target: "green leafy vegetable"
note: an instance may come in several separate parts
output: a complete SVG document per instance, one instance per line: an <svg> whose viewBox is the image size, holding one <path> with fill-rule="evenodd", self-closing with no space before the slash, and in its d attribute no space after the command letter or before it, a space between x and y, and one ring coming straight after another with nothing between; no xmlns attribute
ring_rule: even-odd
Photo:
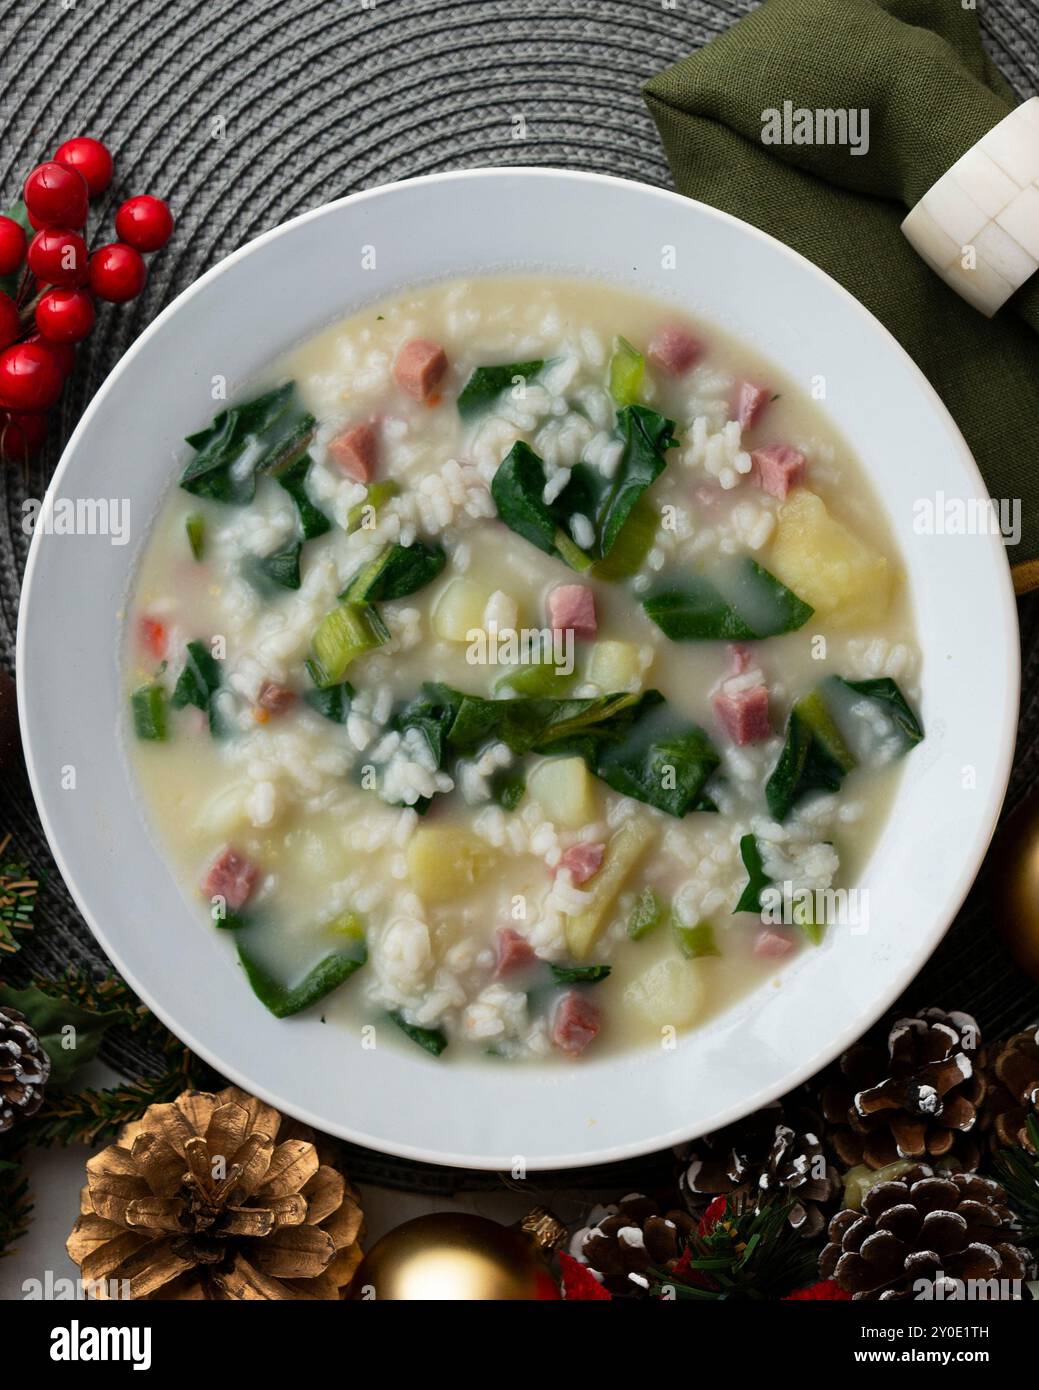
<svg viewBox="0 0 1039 1390"><path fill-rule="evenodd" d="M463 420L468 421L490 408L500 396L520 379L525 383L539 373L545 365L544 359L522 363L484 366L475 369L457 399L458 411Z"/></svg>
<svg viewBox="0 0 1039 1390"><path fill-rule="evenodd" d="M315 539L331 530L332 523L328 516L312 502L306 488L306 480L313 462L309 455L305 453L278 475L278 483L291 497L297 509L304 540Z"/></svg>
<svg viewBox="0 0 1039 1390"><path fill-rule="evenodd" d="M759 912L761 904L761 895L764 889L772 885L772 881L764 870L762 857L754 834L748 834L741 837L739 848L742 859L749 876L748 881L734 910L735 913L746 912Z"/></svg>
<svg viewBox="0 0 1039 1390"><path fill-rule="evenodd" d="M136 688L131 695L131 706L135 733L139 739L147 741L166 741L168 734L166 712L166 696L163 687L155 682Z"/></svg>
<svg viewBox="0 0 1039 1390"><path fill-rule="evenodd" d="M609 392L620 407L637 403L645 368L645 360L642 354L626 339L618 335L614 342L614 347L609 366Z"/></svg>
<svg viewBox="0 0 1039 1390"><path fill-rule="evenodd" d="M788 721L784 746L765 787L766 802L771 815L778 822L784 821L793 807L804 795L814 791L837 791L850 767L843 754L817 732L817 708L811 701L806 708L799 702L792 708Z"/></svg>
<svg viewBox="0 0 1039 1390"><path fill-rule="evenodd" d="M332 952L319 961L298 984L289 988L278 981L250 954L239 935L237 939L238 954L251 988L259 1000L275 1017L284 1018L302 1011L328 995L364 964L367 958L366 946Z"/></svg>
<svg viewBox="0 0 1039 1390"><path fill-rule="evenodd" d="M567 966L550 963L549 968L554 984L559 985L584 984L589 985L598 983L609 977L612 967L607 965Z"/></svg>
<svg viewBox="0 0 1039 1390"><path fill-rule="evenodd" d="M628 936L634 940L640 940L656 928L663 919L663 907L654 890L648 887L641 892L629 917L627 925Z"/></svg>
<svg viewBox="0 0 1039 1390"><path fill-rule="evenodd" d="M319 623L312 640L312 658L308 667L316 685L323 688L341 683L349 664L358 656L383 644L388 638L388 632L374 607L342 602Z"/></svg>
<svg viewBox="0 0 1039 1390"><path fill-rule="evenodd" d="M924 731L922 725L895 681L891 677L857 681L834 676L831 681L879 705L884 713L893 721L901 736L905 752L924 739Z"/></svg>
<svg viewBox="0 0 1039 1390"><path fill-rule="evenodd" d="M672 640L719 640L736 641L761 639L799 629L813 614L813 609L749 556L743 556L713 579L702 576L693 576L659 590L643 602L646 615Z"/></svg>
<svg viewBox="0 0 1039 1390"><path fill-rule="evenodd" d="M687 959L716 956L721 954L717 946L713 926L708 922L703 922L690 926L686 925L675 919L672 924L674 934L680 953Z"/></svg>
<svg viewBox="0 0 1039 1390"><path fill-rule="evenodd" d="M125 1020L124 1010L98 1011L89 1009L72 1000L51 996L33 985L21 990L0 983L0 1005L12 1008L23 1014L40 1038L41 1043L52 1063L48 1086L58 1089L68 1085L78 1070L95 1058L107 1027Z"/></svg>
<svg viewBox="0 0 1039 1390"><path fill-rule="evenodd" d="M199 562L203 559L205 547L205 519L200 513L193 513L186 518L185 529L191 551L194 559Z"/></svg>
<svg viewBox="0 0 1039 1390"><path fill-rule="evenodd" d="M497 771L490 780L491 799L507 811L515 810L524 796L526 788L526 778L522 769L504 768Z"/></svg>
<svg viewBox="0 0 1039 1390"><path fill-rule="evenodd" d="M495 692L508 689L521 696L539 696L550 695L557 698L562 696L575 679L576 672L564 673L552 661L548 660L509 668L496 680Z"/></svg>
<svg viewBox="0 0 1039 1390"><path fill-rule="evenodd" d="M445 568L447 557L442 547L417 540L407 547L396 542L386 547L354 577L340 597L354 604L399 599L414 593L434 580Z"/></svg>
<svg viewBox="0 0 1039 1390"><path fill-rule="evenodd" d="M594 569L595 577L608 581L613 581L627 578L637 573L653 545L661 518L646 494L638 499L618 533L608 556L595 562Z"/></svg>
<svg viewBox="0 0 1039 1390"><path fill-rule="evenodd" d="M347 531L351 533L366 526L371 529L368 517L375 519L381 506L389 499L398 495L400 486L393 480L386 480L368 485L365 500L351 507L347 516Z"/></svg>
<svg viewBox="0 0 1039 1390"><path fill-rule="evenodd" d="M327 687L308 690L303 696L305 703L329 720L342 724L346 721L355 691L348 681Z"/></svg>
<svg viewBox="0 0 1039 1390"><path fill-rule="evenodd" d="M178 709L190 704L205 712L209 713L213 695L222 683L221 662L214 658L206 645L198 640L187 644L187 653L185 665L177 682L170 702L173 708Z"/></svg>
<svg viewBox="0 0 1039 1390"><path fill-rule="evenodd" d="M296 540L277 551L262 557L250 556L243 566L243 574L261 593L273 593L280 589L295 591L301 586L300 563L302 541Z"/></svg>
<svg viewBox="0 0 1039 1390"><path fill-rule="evenodd" d="M491 485L491 494L500 518L509 528L544 552L562 558L556 543L557 534L562 528L559 509L542 501L546 481L544 465L536 453L524 441L517 441L497 470Z"/></svg>
<svg viewBox="0 0 1039 1390"><path fill-rule="evenodd" d="M400 1012L390 1012L389 1017L404 1034L411 1040L435 1057L439 1057L449 1044L446 1036L440 1029L427 1029L408 1023Z"/></svg>
<svg viewBox="0 0 1039 1390"><path fill-rule="evenodd" d="M598 537L597 555L601 558L609 556L620 533L639 499L665 468L667 450L676 445L674 422L643 406L628 405L617 412L617 431L624 444L622 458L595 514L595 521Z"/></svg>
<svg viewBox="0 0 1039 1390"><path fill-rule="evenodd" d="M294 382L289 382L253 400L220 412L208 428L186 438L195 453L181 476L180 486L191 493L225 503L243 504L253 500L258 476L288 468L305 454L314 432L315 419L295 406Z"/></svg>

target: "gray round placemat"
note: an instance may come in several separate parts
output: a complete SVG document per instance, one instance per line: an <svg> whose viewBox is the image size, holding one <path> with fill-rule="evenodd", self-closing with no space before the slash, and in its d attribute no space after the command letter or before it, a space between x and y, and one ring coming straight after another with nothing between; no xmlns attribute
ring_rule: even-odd
<svg viewBox="0 0 1039 1390"><path fill-rule="evenodd" d="M29 540L21 528L23 499L41 496L65 440L106 373L161 307L229 251L295 214L344 194L395 179L452 168L523 163L590 169L668 186L667 164L639 92L643 81L722 31L754 6L742 0L366 0L1 0L5 90L0 122L0 193L10 202L27 170L72 134L93 134L110 144L118 173L102 213L108 227L117 201L132 193L150 191L169 200L179 221L172 244L153 260L146 292L132 306L103 308L52 425L48 447L27 474L0 470L0 656L12 670L19 586ZM976 889L956 924L907 997L907 1002L971 1008L990 1034L1039 1014L1037 997L992 939L983 895ZM4 779L2 829L46 881L37 908L38 929L8 966L12 979L105 961L54 868L23 773ZM981 13L989 51L1021 96L1035 92L1039 70L1039 18L1032 0L990 0ZM1039 597L1021 603L1025 685L1017 761L1007 806L1016 804L1033 781L1039 753ZM412 1164L355 1148L351 1171L362 1180L439 1193L500 1183L496 1176ZM669 1161L659 1156L634 1163L541 1177L538 1185L652 1186ZM127 1075L146 1074L151 1061L126 1037L112 1034L102 1056ZM278 313L277 288L271 287L271 313Z"/></svg>

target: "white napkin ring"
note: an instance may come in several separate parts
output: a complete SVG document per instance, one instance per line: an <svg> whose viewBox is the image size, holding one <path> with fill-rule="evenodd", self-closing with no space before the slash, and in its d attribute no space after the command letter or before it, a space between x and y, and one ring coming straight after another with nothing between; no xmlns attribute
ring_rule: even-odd
<svg viewBox="0 0 1039 1390"><path fill-rule="evenodd" d="M1000 122L949 169L928 191L902 222L902 231L921 257L959 294L989 318L1039 269L1039 97L1032 97Z"/></svg>

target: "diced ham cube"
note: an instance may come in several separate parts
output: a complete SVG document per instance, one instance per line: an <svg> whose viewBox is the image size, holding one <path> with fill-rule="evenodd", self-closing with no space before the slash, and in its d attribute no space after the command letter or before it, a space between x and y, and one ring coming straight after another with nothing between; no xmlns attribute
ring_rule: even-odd
<svg viewBox="0 0 1039 1390"><path fill-rule="evenodd" d="M554 630L572 630L576 638L593 638L597 633L597 624L593 591L586 586L575 584L562 584L553 589L548 596L549 621Z"/></svg>
<svg viewBox="0 0 1039 1390"><path fill-rule="evenodd" d="M537 959L536 953L527 940L511 927L498 928L496 939L496 961L495 978L499 978L513 971L534 963Z"/></svg>
<svg viewBox="0 0 1039 1390"><path fill-rule="evenodd" d="M238 911L250 898L259 879L260 872L258 867L248 859L230 847L225 847L209 867L201 885L201 893L211 899L222 897L229 911Z"/></svg>
<svg viewBox="0 0 1039 1390"><path fill-rule="evenodd" d="M704 345L679 325L666 325L659 329L650 343L647 352L650 359L672 376L680 377L688 371L704 352Z"/></svg>
<svg viewBox="0 0 1039 1390"><path fill-rule="evenodd" d="M794 943L790 938L768 929L763 929L757 936L753 950L753 954L760 958L780 958L790 953L794 948Z"/></svg>
<svg viewBox="0 0 1039 1390"><path fill-rule="evenodd" d="M741 745L766 739L770 735L769 702L767 687L763 683L736 690L726 689L725 684L713 697L713 707L720 722L735 743Z"/></svg>
<svg viewBox="0 0 1039 1390"><path fill-rule="evenodd" d="M336 437L328 444L328 454L346 475L358 482L365 483L371 481L377 466L377 436L374 426L369 423L362 423L352 427Z"/></svg>
<svg viewBox="0 0 1039 1390"><path fill-rule="evenodd" d="M447 368L447 357L442 347L426 339L416 338L405 343L398 354L394 368L394 376L399 388L419 402L426 400L440 382Z"/></svg>
<svg viewBox="0 0 1039 1390"><path fill-rule="evenodd" d="M742 675L750 669L755 659L750 647L745 643L730 643L727 649L729 657L729 672L730 676Z"/></svg>
<svg viewBox="0 0 1039 1390"><path fill-rule="evenodd" d="M293 691L271 680L266 680L260 688L256 702L258 707L270 714L279 714L284 712L296 702L296 696Z"/></svg>
<svg viewBox="0 0 1039 1390"><path fill-rule="evenodd" d="M597 1035L601 1026L600 1008L585 994L572 991L563 996L556 1008L551 1025L551 1042L565 1052L576 1057Z"/></svg>
<svg viewBox="0 0 1039 1390"><path fill-rule="evenodd" d="M789 490L804 483L806 468L806 458L798 449L783 444L772 444L751 453L752 465L751 476L763 491L781 500L786 499Z"/></svg>
<svg viewBox="0 0 1039 1390"><path fill-rule="evenodd" d="M771 398L769 389L755 385L744 380L740 385L737 400L736 412L738 421L742 429L746 430L752 427L764 408Z"/></svg>
<svg viewBox="0 0 1039 1390"><path fill-rule="evenodd" d="M597 873L603 861L606 847L604 843L578 843L565 850L561 856L557 866L557 872L564 869L570 871L571 881L576 885L583 884Z"/></svg>

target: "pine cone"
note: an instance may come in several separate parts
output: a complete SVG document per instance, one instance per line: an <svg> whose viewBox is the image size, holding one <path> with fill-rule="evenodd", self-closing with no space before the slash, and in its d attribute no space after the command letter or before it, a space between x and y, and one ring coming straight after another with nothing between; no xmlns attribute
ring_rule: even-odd
<svg viewBox="0 0 1039 1390"><path fill-rule="evenodd" d="M662 1214L657 1203L641 1194L630 1194L615 1204L594 1208L590 1214L591 1224L576 1232L571 1240L569 1254L589 1267L612 1294L638 1297L647 1294L651 1282L646 1272L651 1268L669 1269L682 1254L686 1237L696 1223L683 1211L668 1211Z"/></svg>
<svg viewBox="0 0 1039 1390"><path fill-rule="evenodd" d="M989 1143L993 1150L1018 1146L1033 1154L1037 1152L1026 1129L1029 1117L1039 1118L1039 1027L1033 1026L1014 1035L1001 1044L985 1049L979 1061L979 1068L986 1082L985 1104L981 1116L981 1126L988 1135Z"/></svg>
<svg viewBox="0 0 1039 1390"><path fill-rule="evenodd" d="M819 1118L793 1101L784 1105L776 1101L739 1123L693 1142L685 1154L678 1185L691 1212L699 1217L714 1198L721 1195L752 1199L758 1209L768 1197L793 1202L787 1217L791 1225L807 1237L817 1235L826 1226L825 1208L833 1204L841 1188L837 1171L828 1161L818 1136Z"/></svg>
<svg viewBox="0 0 1039 1390"><path fill-rule="evenodd" d="M851 1048L840 1060L839 1070L821 1092L823 1114L832 1127L832 1143L842 1161L850 1168L864 1162L875 1170L903 1158L973 1169L981 1152L974 1132L986 1085L973 1064L980 1037L977 1025L969 1015L929 1009L916 1016L894 1021L884 1043L872 1036Z"/></svg>
<svg viewBox="0 0 1039 1390"><path fill-rule="evenodd" d="M69 1253L98 1297L110 1296L110 1289L135 1299L275 1300L339 1298L361 1259L362 1214L353 1190L336 1168L322 1162L310 1131L232 1086L218 1093L185 1092L172 1104L151 1105L141 1119L124 1127L116 1144L89 1158L80 1215L66 1245Z"/></svg>
<svg viewBox="0 0 1039 1390"><path fill-rule="evenodd" d="M36 1032L20 1012L10 1007L0 1005L0 1133L10 1130L17 1121L32 1116L40 1108L51 1069L51 1062Z"/></svg>
<svg viewBox="0 0 1039 1390"><path fill-rule="evenodd" d="M856 1300L899 1300L963 1296L955 1281L986 1280L983 1297L1013 1299L1028 1297L1024 1283L1029 1257L1027 1251L1016 1244L1017 1233L1003 1187L974 1173L939 1174L921 1163L896 1180L877 1183L866 1195L862 1211L843 1209L832 1218L819 1266L822 1279L832 1278Z"/></svg>

